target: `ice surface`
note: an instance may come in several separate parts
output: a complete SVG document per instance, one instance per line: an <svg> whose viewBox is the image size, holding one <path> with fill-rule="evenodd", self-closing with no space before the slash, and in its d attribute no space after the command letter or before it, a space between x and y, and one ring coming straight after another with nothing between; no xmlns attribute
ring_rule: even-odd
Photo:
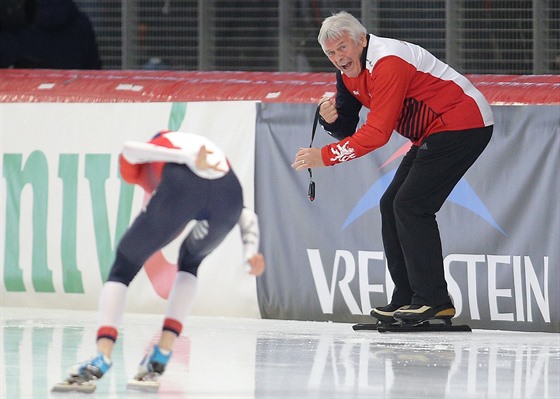
<svg viewBox="0 0 560 399"><path fill-rule="evenodd" d="M379 333L375 331L352 331L352 324L209 317L189 317L174 350L172 359L164 375L160 378L161 386L157 394L126 390L127 381L135 374L137 366L150 344L157 340L163 316L150 314L127 314L122 323L111 370L97 383L96 392L91 395L79 394L80 397L115 398L276 398L353 399L374 398L560 398L560 334L475 330L471 333ZM0 342L0 398L45 398L76 397L65 393L50 393L52 385L63 380L69 367L95 354L96 312L2 307L0 311L2 334Z"/></svg>

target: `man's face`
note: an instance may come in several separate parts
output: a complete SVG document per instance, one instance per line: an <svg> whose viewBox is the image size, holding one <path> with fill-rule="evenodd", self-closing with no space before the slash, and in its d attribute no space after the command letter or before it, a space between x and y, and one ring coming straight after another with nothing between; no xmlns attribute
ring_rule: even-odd
<svg viewBox="0 0 560 399"><path fill-rule="evenodd" d="M341 38L332 40L327 40L323 48L325 53L334 66L349 77L354 77L358 76L362 69L361 60L362 53L367 44L367 41L365 35L361 36L357 45L349 33L345 33Z"/></svg>

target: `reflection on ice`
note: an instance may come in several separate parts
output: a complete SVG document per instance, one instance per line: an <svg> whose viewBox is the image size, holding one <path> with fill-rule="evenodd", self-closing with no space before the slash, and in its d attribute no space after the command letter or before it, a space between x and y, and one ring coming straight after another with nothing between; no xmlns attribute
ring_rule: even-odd
<svg viewBox="0 0 560 399"><path fill-rule="evenodd" d="M380 333L372 331L353 331L350 324L266 320L190 317L186 323L183 335L179 339L171 362L161 381L161 387L157 397L174 398L427 398L555 398L560 395L560 340L558 334L475 330L471 333ZM49 388L65 376L67 367L93 354L96 325L96 312L81 312L1 308L2 333L0 349L0 398L38 398L54 397ZM160 315L130 315L125 317L113 360L115 365L99 383L94 397L129 398L146 398L146 393L126 391L126 382L133 374L144 353L157 338Z"/></svg>
<svg viewBox="0 0 560 399"><path fill-rule="evenodd" d="M335 397L346 392L350 397L359 393L358 397L421 398L447 397L454 398L510 398L547 398L559 389L560 358L558 337L553 334L536 334L476 331L472 333L450 333L382 334L371 332L361 332L349 338L352 334L338 335L319 333L315 339L290 337L259 338L257 344L257 373L256 377L257 397L271 397L285 391L295 398L297 393L306 392L307 397ZM282 378L274 378L274 373L259 365L289 365L293 372L282 370ZM290 373L290 383L286 385L285 373Z"/></svg>

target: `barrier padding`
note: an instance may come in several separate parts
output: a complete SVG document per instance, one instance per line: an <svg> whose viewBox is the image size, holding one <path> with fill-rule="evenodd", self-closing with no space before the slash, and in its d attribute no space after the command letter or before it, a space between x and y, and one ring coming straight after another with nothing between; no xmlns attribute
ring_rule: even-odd
<svg viewBox="0 0 560 399"><path fill-rule="evenodd" d="M208 72L142 71L116 71L4 69L0 71L0 102L98 102L102 103L121 102L181 102L204 101L251 101L293 103L316 103L326 94L335 92L335 73ZM541 104L556 105L560 104L560 76L556 75L466 75L493 105L536 105Z"/></svg>

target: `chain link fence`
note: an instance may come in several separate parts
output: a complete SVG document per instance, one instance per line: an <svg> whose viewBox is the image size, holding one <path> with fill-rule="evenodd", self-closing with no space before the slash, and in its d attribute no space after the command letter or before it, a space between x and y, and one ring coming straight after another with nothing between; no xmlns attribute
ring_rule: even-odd
<svg viewBox="0 0 560 399"><path fill-rule="evenodd" d="M336 11L346 10L361 20L371 34L405 40L421 45L463 73L472 74L558 74L560 70L560 0L360 0L249 0L245 1L195 0L75 0L81 9L89 16L96 32L104 69L147 69L225 71L298 71L321 72L332 71L333 67L322 52L316 39L322 20Z"/></svg>

